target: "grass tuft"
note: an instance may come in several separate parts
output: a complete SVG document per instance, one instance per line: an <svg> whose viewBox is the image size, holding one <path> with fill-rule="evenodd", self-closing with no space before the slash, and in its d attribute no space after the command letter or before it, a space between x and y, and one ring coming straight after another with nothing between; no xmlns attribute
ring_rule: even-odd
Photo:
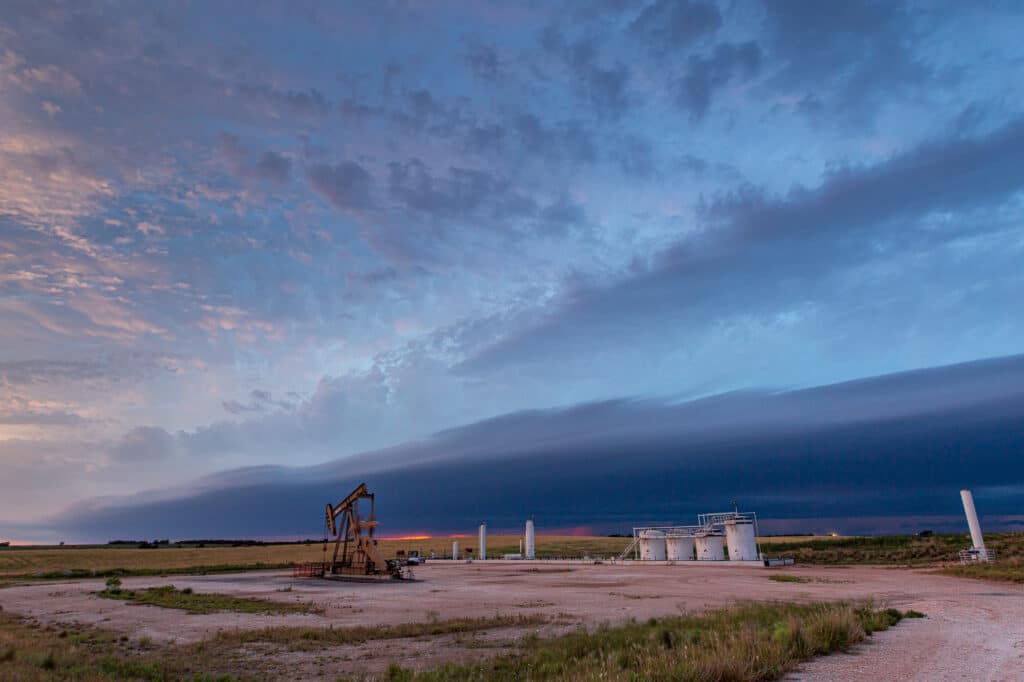
<svg viewBox="0 0 1024 682"><path fill-rule="evenodd" d="M980 562L951 566L941 569L940 573L953 576L989 580L1019 583L1024 583L1024 558L1004 558L991 562Z"/></svg>
<svg viewBox="0 0 1024 682"><path fill-rule="evenodd" d="M231 611L247 613L268 613L273 614L296 613L321 613L322 609L310 603L287 603L244 597L211 593L194 593L190 587L179 591L172 585L153 587L140 591L123 590L118 579L116 586L111 586L108 579L108 588L96 594L103 598L118 599L140 604L184 610L191 613L206 614L221 611Z"/></svg>
<svg viewBox="0 0 1024 682"><path fill-rule="evenodd" d="M898 622L904 615L894 609L879 609L869 604L825 603L807 605L750 603L695 616L654 619L642 623L632 622L616 627L602 626L593 631L580 630L552 640L524 639L518 651L485 662L450 664L431 670L417 672L393 666L388 669L387 679L427 682L486 680L509 681L526 679L549 680L719 680L754 681L778 679L799 662L812 656L845 650L875 631L883 630Z"/></svg>
<svg viewBox="0 0 1024 682"><path fill-rule="evenodd" d="M548 622L548 618L542 615L526 614L522 615L497 615L493 617L435 620L379 626L359 626L343 628L301 627L280 626L253 630L240 630L218 633L214 641L218 646L263 643L280 645L292 650L302 651L319 649L326 646L335 646L360 643L372 640L396 639L453 634L504 628L536 626Z"/></svg>

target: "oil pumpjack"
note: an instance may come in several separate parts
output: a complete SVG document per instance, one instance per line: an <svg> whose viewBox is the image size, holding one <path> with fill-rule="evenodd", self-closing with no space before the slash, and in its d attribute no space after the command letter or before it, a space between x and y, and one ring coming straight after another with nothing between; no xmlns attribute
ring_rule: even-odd
<svg viewBox="0 0 1024 682"><path fill-rule="evenodd" d="M335 537L333 554L330 562L324 561L318 566L310 565L302 572L306 575L320 575L327 578L340 579L376 579L383 578L408 579L413 576L401 561L384 559L376 544L374 533L379 524L375 517L375 495L369 491L366 484L362 483L336 505L327 504L325 518L327 530ZM369 500L369 516L360 516L359 504L361 500ZM325 560L327 547L325 538Z"/></svg>

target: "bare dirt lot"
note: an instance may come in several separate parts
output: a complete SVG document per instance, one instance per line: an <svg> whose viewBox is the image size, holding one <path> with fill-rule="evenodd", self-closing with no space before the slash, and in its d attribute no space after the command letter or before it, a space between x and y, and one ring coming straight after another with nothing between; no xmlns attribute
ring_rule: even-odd
<svg viewBox="0 0 1024 682"><path fill-rule="evenodd" d="M169 584L203 593L217 593L288 602L301 601L318 605L324 613L269 615L226 612L198 615L178 610L98 598L102 580L37 583L0 589L2 610L28 616L41 624L91 624L157 643L198 642L222 631L289 625L326 628L423 622L460 617L492 617L498 614L543 614L551 620L538 631L544 637L574 627L696 612L742 600L811 601L870 598L883 605L925 612L927 619L908 621L877 637L851 655L834 656L806 663L791 679L820 680L1015 680L1024 679L1024 587L940 576L924 570L866 567L829 568L800 566L776 569L719 564L678 566L630 564L437 562L416 568L417 582L370 584L292 578L286 570L205 576L124 577L126 590ZM469 638L450 635L354 644L315 652L278 652L289 659L290 671L305 678L333 678L340 672L379 671L391 661L416 668L485 655L508 648L526 628L478 632ZM809 582L775 582L770 575L788 575Z"/></svg>

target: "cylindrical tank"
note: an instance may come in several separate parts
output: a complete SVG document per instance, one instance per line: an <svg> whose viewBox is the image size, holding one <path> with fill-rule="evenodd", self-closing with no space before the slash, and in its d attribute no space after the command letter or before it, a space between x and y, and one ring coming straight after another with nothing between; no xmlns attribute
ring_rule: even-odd
<svg viewBox="0 0 1024 682"><path fill-rule="evenodd" d="M978 551L978 557L983 560L987 560L987 551L984 544L984 540L974 503L971 491L966 489L960 491L963 505L967 519L971 536L973 548Z"/></svg>
<svg viewBox="0 0 1024 682"><path fill-rule="evenodd" d="M724 548L724 539L721 534L713 533L703 535L695 537L695 545L697 560L720 561L725 559Z"/></svg>
<svg viewBox="0 0 1024 682"><path fill-rule="evenodd" d="M668 561L690 561L694 559L694 538L691 536L680 536L668 535L666 538L666 552Z"/></svg>
<svg viewBox="0 0 1024 682"><path fill-rule="evenodd" d="M658 561L662 561L666 560L666 541L664 532L656 530L643 530L639 532L640 560Z"/></svg>
<svg viewBox="0 0 1024 682"><path fill-rule="evenodd" d="M535 538L534 521L532 519L526 521L525 534L525 559L535 559Z"/></svg>
<svg viewBox="0 0 1024 682"><path fill-rule="evenodd" d="M479 529L479 559L484 560L486 559L486 551L487 529L486 523L481 523Z"/></svg>
<svg viewBox="0 0 1024 682"><path fill-rule="evenodd" d="M758 560L758 554L753 521L748 519L734 519L725 522L726 542L728 546L729 559L739 561L754 561Z"/></svg>
<svg viewBox="0 0 1024 682"><path fill-rule="evenodd" d="M452 548L452 556L453 560L458 560L459 556L459 545L458 541L453 541Z"/></svg>

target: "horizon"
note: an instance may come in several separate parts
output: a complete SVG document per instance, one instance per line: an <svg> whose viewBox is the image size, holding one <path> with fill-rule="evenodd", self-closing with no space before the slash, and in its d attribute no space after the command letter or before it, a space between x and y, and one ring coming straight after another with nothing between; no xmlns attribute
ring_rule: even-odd
<svg viewBox="0 0 1024 682"><path fill-rule="evenodd" d="M506 530L536 513L539 530L586 528L599 535L652 523L678 523L736 500L770 529L857 535L965 529L957 492L971 488L986 531L1024 530L1024 103L1022 7L995 1L941 8L868 1L842 4L642 0L589 5L524 3L297 7L267 0L238 11L229 5L7 3L0 8L0 538L105 542L117 537L302 537L323 522L323 508L363 480L378 496L383 531L399 535L469 532L482 520Z"/></svg>

